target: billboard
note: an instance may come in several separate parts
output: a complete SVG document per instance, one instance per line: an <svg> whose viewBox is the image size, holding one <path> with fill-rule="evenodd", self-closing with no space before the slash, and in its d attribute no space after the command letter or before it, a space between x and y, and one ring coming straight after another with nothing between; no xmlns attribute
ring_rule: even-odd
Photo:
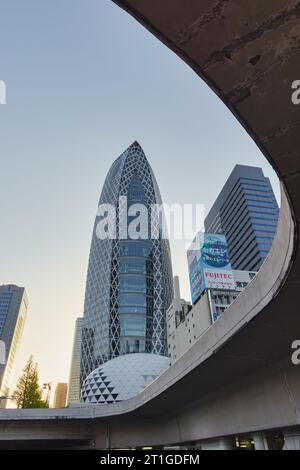
<svg viewBox="0 0 300 470"><path fill-rule="evenodd" d="M220 234L198 233L187 253L188 261L190 284L192 299L192 303L195 303L206 288L229 290L235 290L235 283L229 258L227 244L225 236Z"/></svg>

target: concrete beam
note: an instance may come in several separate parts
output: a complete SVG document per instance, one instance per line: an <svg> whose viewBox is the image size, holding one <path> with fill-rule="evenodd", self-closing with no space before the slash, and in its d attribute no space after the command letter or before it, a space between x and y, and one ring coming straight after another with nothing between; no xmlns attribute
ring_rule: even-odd
<svg viewBox="0 0 300 470"><path fill-rule="evenodd" d="M225 315L206 332L193 347L156 381L136 397L128 401L108 406L70 408L65 410L10 410L0 411L0 434L11 427L10 439L26 439L32 427L36 437L45 430L44 439L52 439L51 423L68 440L65 419L75 428L87 420L96 448L179 443L192 440L213 439L239 433L252 433L267 430L299 427L299 404L300 400L299 369L291 363L291 345L300 333L300 317L294 300L300 284L300 259L298 246L300 211L300 108L292 104L292 82L298 78L300 57L300 0L243 0L239 1L203 0L163 0L118 0L114 1L128 11L193 68L196 72L217 94L238 119L275 169L282 183L282 204L277 234L270 255L254 280L227 311Z"/></svg>

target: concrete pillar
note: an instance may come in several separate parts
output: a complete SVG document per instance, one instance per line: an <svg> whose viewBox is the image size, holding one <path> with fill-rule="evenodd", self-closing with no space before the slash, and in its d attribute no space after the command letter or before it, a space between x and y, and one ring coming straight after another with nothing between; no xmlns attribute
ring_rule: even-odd
<svg viewBox="0 0 300 470"><path fill-rule="evenodd" d="M300 429L292 430L291 428L290 430L284 431L284 445L283 450L300 450Z"/></svg>
<svg viewBox="0 0 300 470"><path fill-rule="evenodd" d="M225 438L221 438L217 440L202 442L200 443L201 447L201 450L236 450L236 447L235 438L231 437L227 437Z"/></svg>
<svg viewBox="0 0 300 470"><path fill-rule="evenodd" d="M268 450L267 440L266 439L263 433L262 433L256 432L258 433L254 433L252 437L254 442L255 450Z"/></svg>

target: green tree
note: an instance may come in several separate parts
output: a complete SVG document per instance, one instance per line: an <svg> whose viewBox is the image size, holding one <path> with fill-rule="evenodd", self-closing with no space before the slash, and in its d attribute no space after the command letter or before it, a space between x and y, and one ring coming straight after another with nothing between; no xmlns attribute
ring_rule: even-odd
<svg viewBox="0 0 300 470"><path fill-rule="evenodd" d="M42 393L41 389L39 385L38 376L38 371L37 364L33 362L33 358L31 355L23 371L22 375L19 379L15 390L12 396L13 399L16 403L18 408L48 408L49 406L48 402L42 399Z"/></svg>

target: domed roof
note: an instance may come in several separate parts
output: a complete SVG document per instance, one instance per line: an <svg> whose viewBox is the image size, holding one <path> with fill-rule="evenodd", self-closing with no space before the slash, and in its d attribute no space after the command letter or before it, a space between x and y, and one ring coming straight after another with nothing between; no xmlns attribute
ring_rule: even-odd
<svg viewBox="0 0 300 470"><path fill-rule="evenodd" d="M169 358L160 355L141 353L133 353L131 354L123 355L113 359L103 364L92 372L85 380L83 386L81 393L81 401L84 403L97 404L108 404L126 400L136 395L152 382L169 367Z"/></svg>

